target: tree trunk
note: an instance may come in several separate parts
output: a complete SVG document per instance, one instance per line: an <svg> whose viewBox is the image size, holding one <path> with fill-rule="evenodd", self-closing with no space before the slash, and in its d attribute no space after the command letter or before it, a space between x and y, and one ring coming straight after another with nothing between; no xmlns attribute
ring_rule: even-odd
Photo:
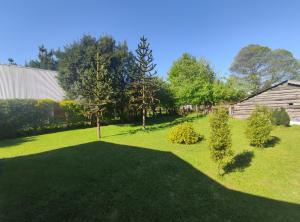
<svg viewBox="0 0 300 222"><path fill-rule="evenodd" d="M142 126L144 130L145 128L145 120L146 110L144 106L143 108L142 121Z"/></svg>
<svg viewBox="0 0 300 222"><path fill-rule="evenodd" d="M143 83L142 96L142 104L143 102L142 107L142 128L145 129L145 118L146 114L145 99L145 87Z"/></svg>
<svg viewBox="0 0 300 222"><path fill-rule="evenodd" d="M99 141L101 137L101 130L100 126L101 128L100 123L100 118L98 113L96 117L97 121L97 136Z"/></svg>

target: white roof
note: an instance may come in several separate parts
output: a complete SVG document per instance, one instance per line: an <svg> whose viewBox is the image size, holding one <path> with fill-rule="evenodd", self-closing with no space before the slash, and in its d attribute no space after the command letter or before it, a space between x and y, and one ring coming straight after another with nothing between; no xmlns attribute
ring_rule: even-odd
<svg viewBox="0 0 300 222"><path fill-rule="evenodd" d="M63 100L65 94L62 88L59 86L57 78L57 72L55 71L46 70L34 68L16 66L14 65L0 65L0 99L52 99L56 101L60 101Z"/></svg>

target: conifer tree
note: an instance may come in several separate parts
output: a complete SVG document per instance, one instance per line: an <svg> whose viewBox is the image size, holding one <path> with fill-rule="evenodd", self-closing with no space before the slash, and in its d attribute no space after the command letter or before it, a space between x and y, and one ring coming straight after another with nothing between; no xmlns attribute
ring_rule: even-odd
<svg viewBox="0 0 300 222"><path fill-rule="evenodd" d="M156 102L157 100L155 93L158 87L157 84L158 83L156 75L157 74L155 70L156 64L152 61L154 61L151 48L150 50L150 45L147 40L143 35L140 40L136 54L135 58L136 62L136 67L134 73L132 74L132 78L130 86L130 105L142 111L142 123L143 129L145 129L146 123L146 112L148 107L152 104Z"/></svg>
<svg viewBox="0 0 300 222"><path fill-rule="evenodd" d="M211 155L213 160L218 163L218 172L220 176L221 174L221 169L223 168L226 161L226 158L231 157L233 153L231 149L232 144L231 135L230 129L228 124L229 116L227 109L224 107L216 107L212 114L210 119L211 131L210 143Z"/></svg>
<svg viewBox="0 0 300 222"><path fill-rule="evenodd" d="M90 114L95 115L97 124L97 134L99 141L101 137L101 119L105 110L106 110L109 105L113 103L113 96L112 81L111 76L108 72L106 63L103 57L97 52L95 63L88 68L81 72L80 77L79 88L81 96L87 101L88 111Z"/></svg>

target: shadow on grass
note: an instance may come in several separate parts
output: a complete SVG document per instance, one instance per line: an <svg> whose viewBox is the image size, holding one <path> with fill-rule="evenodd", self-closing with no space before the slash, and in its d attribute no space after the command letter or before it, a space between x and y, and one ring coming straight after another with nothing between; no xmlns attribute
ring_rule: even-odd
<svg viewBox="0 0 300 222"><path fill-rule="evenodd" d="M274 147L278 144L280 143L281 139L278 137L274 136L273 135L265 145L264 148L270 148Z"/></svg>
<svg viewBox="0 0 300 222"><path fill-rule="evenodd" d="M31 137L16 138L14 139L6 139L0 140L0 149L2 148L6 148L16 146L23 143L35 140L35 137L33 136Z"/></svg>
<svg viewBox="0 0 300 222"><path fill-rule="evenodd" d="M202 116L191 116L181 117L177 116L177 118L172 119L174 120L169 119L168 121L164 121L159 123L160 122L154 123L154 122L147 125L146 129L145 130L141 128L136 129L127 131L130 134L134 134L138 132L149 132L163 129L171 127L179 124L185 122L192 122L197 119L204 117Z"/></svg>
<svg viewBox="0 0 300 222"><path fill-rule="evenodd" d="M237 171L241 172L245 170L245 168L249 167L251 164L252 159L254 158L254 154L253 151L242 151L244 152L240 153L233 157L233 158L229 163L224 166L223 171L224 169L224 174L226 174Z"/></svg>
<svg viewBox="0 0 300 222"><path fill-rule="evenodd" d="M300 205L270 199L228 189L210 178L170 152L165 152L124 145L101 142L93 142L34 155L1 160L3 168L0 175L0 221L29 221L33 222L38 221L139 221L175 221L229 221L233 222L248 221L297 221L300 217Z"/></svg>

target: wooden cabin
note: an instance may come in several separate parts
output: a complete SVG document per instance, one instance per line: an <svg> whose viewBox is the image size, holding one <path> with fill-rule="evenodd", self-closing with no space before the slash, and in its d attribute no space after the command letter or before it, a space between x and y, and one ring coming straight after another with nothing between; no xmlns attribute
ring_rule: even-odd
<svg viewBox="0 0 300 222"><path fill-rule="evenodd" d="M300 81L292 81L288 80L280 83L262 91L256 94L250 96L235 104L230 108L230 112L233 117L241 119L245 119L249 117L253 109L258 105L266 106L270 108L278 108L282 107L285 108L289 115L291 120L291 124L300 124Z"/></svg>

